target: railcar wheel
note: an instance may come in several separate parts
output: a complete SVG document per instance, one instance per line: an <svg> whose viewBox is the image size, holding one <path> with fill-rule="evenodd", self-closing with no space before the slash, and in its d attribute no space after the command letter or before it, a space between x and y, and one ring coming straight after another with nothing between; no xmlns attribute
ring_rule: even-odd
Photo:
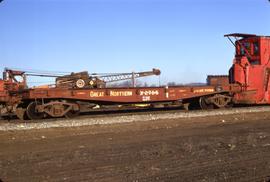
<svg viewBox="0 0 270 182"><path fill-rule="evenodd" d="M80 111L77 111L71 110L69 111L65 114L66 119L67 118L73 118L79 115L80 113Z"/></svg>
<svg viewBox="0 0 270 182"><path fill-rule="evenodd" d="M228 103L225 107L226 108L233 108L234 105L233 102Z"/></svg>
<svg viewBox="0 0 270 182"><path fill-rule="evenodd" d="M36 102L32 102L27 106L26 111L27 117L32 120L38 119L42 119L44 117L44 113L41 113L37 112L36 107L37 106Z"/></svg>
<svg viewBox="0 0 270 182"><path fill-rule="evenodd" d="M213 104L208 102L207 99L207 97L201 97L199 100L199 104L201 109L206 110L210 109L214 109L214 105Z"/></svg>

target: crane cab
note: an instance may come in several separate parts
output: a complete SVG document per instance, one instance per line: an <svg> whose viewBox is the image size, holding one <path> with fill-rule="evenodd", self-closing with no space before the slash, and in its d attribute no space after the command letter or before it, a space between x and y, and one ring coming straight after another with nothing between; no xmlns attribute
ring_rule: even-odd
<svg viewBox="0 0 270 182"><path fill-rule="evenodd" d="M3 73L3 78L5 89L9 91L15 91L22 90L27 88L26 77L25 72L21 71L13 70L6 68L5 67L5 71Z"/></svg>
<svg viewBox="0 0 270 182"><path fill-rule="evenodd" d="M266 36L260 36L252 34L235 34L224 35L232 42L235 47L235 55L232 66L229 72L230 83L235 84L240 84L242 91L241 93L236 93L234 97L236 103L247 104L245 103L256 104L263 104L270 103L270 97L269 93L270 87L269 79L270 73L270 37ZM235 37L235 41L231 40Z"/></svg>

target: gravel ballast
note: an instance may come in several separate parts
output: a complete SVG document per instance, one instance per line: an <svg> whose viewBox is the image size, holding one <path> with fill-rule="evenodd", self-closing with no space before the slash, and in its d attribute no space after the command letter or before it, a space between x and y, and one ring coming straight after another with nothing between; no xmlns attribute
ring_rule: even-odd
<svg viewBox="0 0 270 182"><path fill-rule="evenodd" d="M113 116L109 115L104 117L98 118L91 118L90 114L88 118L67 119L63 119L52 121L53 120L48 121L44 120L40 122L34 122L28 123L26 122L14 123L11 122L13 121L0 123L0 131L24 130L39 129L51 128L68 127L74 127L94 125L101 124L111 124L122 123L150 121L164 119L169 119L190 118L199 117L216 116L236 114L250 113L263 112L270 112L270 106L264 106L262 107L256 107L236 108L225 110L197 111L178 112L170 113L156 113L138 114L134 113L133 115Z"/></svg>

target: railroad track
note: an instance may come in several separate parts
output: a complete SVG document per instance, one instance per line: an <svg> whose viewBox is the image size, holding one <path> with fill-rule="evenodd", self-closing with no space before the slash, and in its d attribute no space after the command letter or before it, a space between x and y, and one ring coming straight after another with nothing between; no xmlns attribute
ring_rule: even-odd
<svg viewBox="0 0 270 182"><path fill-rule="evenodd" d="M67 118L63 117L57 118L50 118L35 120L22 120L18 119L15 115L10 117L11 118L6 117L6 119L0 118L0 123L31 123L48 122L52 122L61 120L77 120L91 118L98 118L107 117L108 115L113 117L116 116L124 116L137 115L152 114L167 113L171 113L188 112L180 108L174 108L176 107L173 108L156 108L148 109L150 108L145 109L143 108L137 109L117 110L104 110L83 112L79 115L73 118ZM188 111L191 112L196 112L200 110L195 110L193 111Z"/></svg>
<svg viewBox="0 0 270 182"><path fill-rule="evenodd" d="M111 109L105 110L99 110L93 111L83 112L79 115L73 118L67 118L63 117L57 118L50 118L35 120L21 120L13 116L11 118L3 119L0 118L0 123L10 123L10 122L15 124L18 123L34 123L47 122L51 122L67 120L78 120L91 118L99 118L108 117L108 115L112 117L119 116L129 116L151 114L157 114L176 113L174 114L181 113L188 113L186 112L193 114L204 112L204 113L208 113L216 112L214 111L220 112L228 110L241 109L241 108L254 109L270 108L270 106L259 106L253 107L241 106L237 106L239 107L230 108L206 110L193 110L187 111L185 110L181 107L161 108L136 108L121 110L115 110Z"/></svg>
<svg viewBox="0 0 270 182"><path fill-rule="evenodd" d="M24 121L18 120L13 120L9 121L5 120L0 121L0 131L21 130L38 129L51 128L74 127L86 126L95 125L127 123L134 122L153 121L163 119L168 119L190 118L201 117L220 116L224 115L237 114L263 112L270 112L270 106L257 106L255 107L241 107L228 109L208 110L201 110L189 111L173 109L168 110L160 109L151 111L147 110L125 111L112 112L92 113L90 116L88 112L73 119L62 118L58 118L38 120L28 120Z"/></svg>

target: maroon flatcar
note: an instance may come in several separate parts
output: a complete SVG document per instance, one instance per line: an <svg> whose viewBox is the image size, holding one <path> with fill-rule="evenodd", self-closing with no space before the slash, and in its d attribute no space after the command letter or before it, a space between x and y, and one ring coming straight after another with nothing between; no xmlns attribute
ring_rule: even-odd
<svg viewBox="0 0 270 182"><path fill-rule="evenodd" d="M92 110L99 108L101 109L107 106L114 106L118 107L142 105L146 105L153 108L155 105L170 106L182 106L189 108L196 106L203 109L214 108L222 108L230 106L233 104L270 104L269 84L270 68L270 37L247 34L230 34L225 36L232 42L236 49L235 57L228 77L216 78L215 82L213 77L208 79L209 84L204 86L142 87L134 87L136 77L155 75L160 75L159 69L151 72L146 72L115 75L100 77L94 75L78 74L65 75L58 78L55 86L50 86L31 88L27 88L25 75L27 75L25 72L6 69L4 73L3 80L0 80L0 114L15 113L19 119L40 119L48 117L72 117L77 115L85 108ZM106 87L106 78L108 81L115 80L133 79L133 86L120 88L112 87ZM16 78L18 76L22 78L20 82ZM235 37L236 41L232 41L231 37Z"/></svg>

